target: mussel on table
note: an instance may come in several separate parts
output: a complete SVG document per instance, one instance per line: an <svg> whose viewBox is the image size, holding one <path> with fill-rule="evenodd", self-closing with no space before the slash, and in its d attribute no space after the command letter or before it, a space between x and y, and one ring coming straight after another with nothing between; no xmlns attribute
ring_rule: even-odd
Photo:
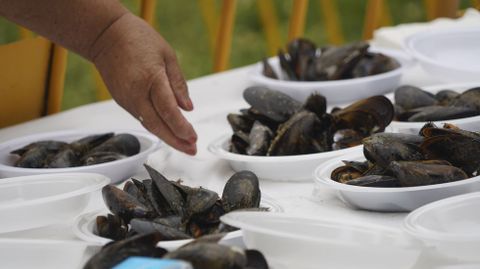
<svg viewBox="0 0 480 269"><path fill-rule="evenodd" d="M360 177L347 181L346 184L351 185L369 187L399 187L400 185L399 181L397 178L386 175L368 175Z"/></svg>
<svg viewBox="0 0 480 269"><path fill-rule="evenodd" d="M140 180L134 179L125 183L123 190L111 185L106 186L102 190L104 201L111 213L107 216L98 216L95 231L98 235L115 240L123 239L137 234L158 233L162 241L196 238L204 235L221 232L220 217L229 211L244 209L255 209L259 210L261 194L258 179L255 174L249 171L240 171L231 176L226 182L221 198L216 192L200 187L189 187L178 181L170 181L152 167L145 165L151 179Z"/></svg>
<svg viewBox="0 0 480 269"><path fill-rule="evenodd" d="M440 159L448 161L453 165L461 169L470 176L475 176L479 175L480 169L480 160L473 156L479 156L480 152L480 136L476 133L463 130L459 130L440 128L442 129L432 127L422 129L422 133L427 136L421 146L421 150L425 156L431 159Z"/></svg>
<svg viewBox="0 0 480 269"><path fill-rule="evenodd" d="M48 165L48 160L53 156L57 154L62 149L67 146L67 143L58 141L38 141L40 142L35 142L16 150L12 151L11 154L15 154L21 157L16 161L15 166L19 167L28 168L42 168Z"/></svg>
<svg viewBox="0 0 480 269"><path fill-rule="evenodd" d="M263 69L262 73L267 77L274 79L278 79L278 78L275 72L272 67L269 63L267 59L263 59L262 61L263 67Z"/></svg>
<svg viewBox="0 0 480 269"><path fill-rule="evenodd" d="M471 157L480 154L480 134L463 130L451 124L445 124L442 129L431 123L427 123L420 131L419 135L392 133L383 133L375 134L363 140L364 148L363 152L367 161L359 162L343 161L344 165L332 170L331 179L344 184L366 187L413 187L453 182L480 175L480 161Z"/></svg>
<svg viewBox="0 0 480 269"><path fill-rule="evenodd" d="M135 136L128 134L122 134L114 135L114 133L106 133L87 136L69 143L58 141L41 141L30 144L22 148L12 151L11 154L18 155L19 159L16 161L15 166L26 168L61 168L82 166L103 163L122 159L136 154L140 152L140 145L139 141Z"/></svg>
<svg viewBox="0 0 480 269"><path fill-rule="evenodd" d="M141 234L108 244L86 262L83 269L110 269L120 264L127 259L131 257L147 257L157 259L163 259L176 260L180 260L189 263L195 269L268 269L269 265L261 252L253 249L241 249L236 247L219 244L218 242L223 238L224 234L220 234L213 236L207 236L201 237L170 252L160 247L156 246L158 242L162 240L162 235L156 232Z"/></svg>
<svg viewBox="0 0 480 269"><path fill-rule="evenodd" d="M321 95L312 93L303 104L281 92L261 87L249 87L244 92L244 97L251 107L240 111L254 111L254 113L230 114L226 117L234 132L231 138L230 151L238 154L262 156L280 156L306 154L323 152L355 146L361 144L362 139L374 133L383 132L394 116L394 108L390 101L383 96L375 96L358 101L344 108L338 108L327 114L327 100Z"/></svg>
<svg viewBox="0 0 480 269"><path fill-rule="evenodd" d="M405 187L437 184L451 182L466 179L468 176L463 170L454 166L447 164L440 164L417 161L417 162L394 161L390 164L389 168L398 180L400 185Z"/></svg>
<svg viewBox="0 0 480 269"><path fill-rule="evenodd" d="M418 135L395 133L379 133L363 139L363 151L366 159L384 168L386 168L391 162L396 160L407 161L423 160L424 158L420 148L421 144L424 140L424 138Z"/></svg>
<svg viewBox="0 0 480 269"><path fill-rule="evenodd" d="M277 74L265 58L263 61L263 69L262 73L269 78L290 80L295 81L319 81L334 80L354 78L369 76L387 72L398 68L400 65L396 60L388 56L378 53L368 51L369 45L364 42L356 42L337 47L329 46L318 48L312 41L301 38L290 41L287 45L287 51L279 50L278 54L279 64L281 68L282 74Z"/></svg>
<svg viewBox="0 0 480 269"><path fill-rule="evenodd" d="M399 121L418 122L422 122L446 120L451 120L480 115L480 87L470 89L461 93L451 90L442 90L434 94L413 86L405 85L396 89L394 93L395 105L395 119Z"/></svg>
<svg viewBox="0 0 480 269"><path fill-rule="evenodd" d="M157 243L161 240L161 236L156 233L146 234L136 235L129 238L120 240L110 244L105 245L99 252L90 258L88 262L84 265L83 269L107 269L112 268L116 265L129 257L135 256L150 257L155 257L162 258L167 252L165 249L156 247Z"/></svg>
<svg viewBox="0 0 480 269"><path fill-rule="evenodd" d="M383 132L388 125L392 120L394 116L394 108L390 100L383 96L374 96L372 97L360 100L342 109L337 110L331 113L335 119L335 123L338 129L352 129L361 133L364 137L377 132Z"/></svg>
<svg viewBox="0 0 480 269"><path fill-rule="evenodd" d="M96 232L99 236L113 239L114 240L120 240L126 237L129 229L128 226L121 217L110 214L106 215L108 216L97 216L96 221Z"/></svg>
<svg viewBox="0 0 480 269"><path fill-rule="evenodd" d="M289 96L280 92L267 89L268 88L253 86L255 87L250 87L244 90L243 96L246 101L251 107L261 115L273 121L281 123L287 120L301 108L301 103Z"/></svg>

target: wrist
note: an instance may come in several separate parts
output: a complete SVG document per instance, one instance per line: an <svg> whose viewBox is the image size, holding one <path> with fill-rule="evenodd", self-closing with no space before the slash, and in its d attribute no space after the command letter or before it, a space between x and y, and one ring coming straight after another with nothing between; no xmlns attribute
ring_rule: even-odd
<svg viewBox="0 0 480 269"><path fill-rule="evenodd" d="M128 30L127 28L129 23L128 22L132 20L132 17L136 18L134 15L127 11L118 16L107 25L100 33L94 41L93 41L85 55L86 58L92 62L95 63L98 57L106 52L111 49L123 39L123 37Z"/></svg>

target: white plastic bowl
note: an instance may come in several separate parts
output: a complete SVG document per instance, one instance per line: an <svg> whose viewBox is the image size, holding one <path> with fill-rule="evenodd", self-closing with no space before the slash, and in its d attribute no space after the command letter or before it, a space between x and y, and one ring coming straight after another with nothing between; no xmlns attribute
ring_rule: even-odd
<svg viewBox="0 0 480 269"><path fill-rule="evenodd" d="M89 135L103 133L100 131L94 131L72 130L70 131L61 131L37 134L13 139L0 144L0 183L2 178L54 173L75 173L80 172L97 173L105 175L111 179L113 184L126 179L135 174L135 173L147 159L150 154L159 148L160 142L156 137L145 132L126 130L115 130L114 133L128 133L137 137L140 142L141 148L138 154L119 160L94 165L65 168L27 168L15 167L14 163L17 157L9 153L30 143L42 140L55 140L67 142L71 142L75 140Z"/></svg>
<svg viewBox="0 0 480 269"><path fill-rule="evenodd" d="M435 202L424 206L410 213L404 221L404 226L405 230L415 237L422 240L426 245L436 247L439 252L446 256L456 258L462 261L476 262L480 262L480 257L479 253L480 247L480 192L467 194L453 197Z"/></svg>
<svg viewBox="0 0 480 269"><path fill-rule="evenodd" d="M363 153L360 149L357 153L332 160L321 165L315 170L315 181L319 186L329 188L336 191L338 196L345 202L355 208L371 210L392 212L397 211L411 211L419 207L429 203L449 197L476 191L480 191L480 176L454 182L424 186L412 187L383 188L379 187L365 187L349 185L337 182L330 178L331 172L336 168L343 165L342 160L349 160L360 161L365 160Z"/></svg>
<svg viewBox="0 0 480 269"><path fill-rule="evenodd" d="M432 122L441 127L444 123L450 123L455 125L462 129L472 131L480 131L480 116L472 116L474 117L469 117L458 119L440 121L436 121ZM423 127L426 122L410 122L392 121L386 130L393 132L405 133L418 134L419 130ZM432 86L422 88L422 90L435 94L442 90L448 89L456 91L460 93L472 88L476 87L480 87L480 82L475 83L469 82L470 83L465 83L443 84ZM394 94L390 94L386 96L393 101L394 99Z"/></svg>
<svg viewBox="0 0 480 269"><path fill-rule="evenodd" d="M227 160L234 171L250 170L255 173L260 179L264 179L284 181L298 181L311 180L312 176L312 171L320 164L335 157L349 154L362 147L361 146L326 152L310 154L283 156L252 156L233 153L228 151L231 135L224 135L210 143L208 147L209 151L221 159Z"/></svg>
<svg viewBox="0 0 480 269"><path fill-rule="evenodd" d="M449 82L457 82L480 81L480 29L476 28L453 28L446 30L440 30L421 32L415 34L406 39L406 47L412 56L418 60L422 68L428 73L439 80Z"/></svg>
<svg viewBox="0 0 480 269"><path fill-rule="evenodd" d="M311 93L317 92L325 96L329 104L334 104L345 103L376 95L380 95L394 90L399 86L400 80L405 68L411 64L411 60L408 55L400 51L386 49L372 48L371 51L376 52L380 52L397 60L401 66L394 70L380 74L358 78L329 81L318 81L314 82L306 81L295 81L281 80L269 78L262 74L263 67L262 63L258 63L249 73L250 80L256 85L261 85L271 89L277 90L285 93L303 103ZM275 57L268 60L277 74L280 74L279 58Z"/></svg>
<svg viewBox="0 0 480 269"><path fill-rule="evenodd" d="M82 269L83 265L95 252L99 251L99 246L89 246L83 242L48 240L14 239L0 239L0 259L2 268L29 269L33 268L38 269L66 268L75 269Z"/></svg>
<svg viewBox="0 0 480 269"><path fill-rule="evenodd" d="M257 212L232 212L221 217L221 221L229 225L241 228L243 233L245 245L249 248L257 249L263 253L271 266L276 269L291 268L313 269L326 268L345 269L343 268L396 269L411 268L419 257L421 250L421 243L399 230L395 230L369 223L347 223L336 220L330 220L281 214L267 213L262 215Z"/></svg>
<svg viewBox="0 0 480 269"><path fill-rule="evenodd" d="M96 222L96 217L99 215L106 215L110 212L106 209L83 214L77 217L73 225L73 231L76 236L82 240L90 243L91 244L104 245L110 242L111 240L107 238L101 237L94 233ZM221 241L230 245L241 245L241 239L242 235L240 231L235 231L227 234ZM158 245L168 250L172 250L176 249L185 244L191 241L189 238L184 240L176 240L160 242ZM262 197L261 206L269 208L271 212L283 212L283 209L277 202L270 198Z"/></svg>
<svg viewBox="0 0 480 269"><path fill-rule="evenodd" d="M40 175L9 178L0 180L0 233L16 231L45 226L55 223L67 221L73 218L85 209L89 201L91 194L109 183L110 179L102 175L87 173L72 173L68 174L58 174Z"/></svg>

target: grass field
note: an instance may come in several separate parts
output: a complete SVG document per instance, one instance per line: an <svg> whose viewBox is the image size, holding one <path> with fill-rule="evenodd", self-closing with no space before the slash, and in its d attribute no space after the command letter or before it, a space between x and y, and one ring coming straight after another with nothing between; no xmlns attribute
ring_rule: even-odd
<svg viewBox="0 0 480 269"><path fill-rule="evenodd" d="M208 42L207 30L201 16L197 1L191 0L177 0L173 1L159 0L157 5L155 25L157 29L175 49L181 66L187 79L191 79L208 74L212 72L212 57ZM235 25L230 67L232 68L251 64L268 55L263 29L259 19L256 0L238 0L237 5L237 13ZM95 88L91 64L71 52L69 55L63 107L65 109L96 101ZM335 0L338 8L342 31L346 42L357 40L361 39L366 0ZM425 21L425 15L423 1L415 0L389 0L388 4L390 8L393 24L397 24L418 21ZM305 36L319 44L327 43L319 1L310 1L306 26ZM282 36L282 40L286 41L289 15L292 1L282 0L275 0L276 11L279 21L278 26ZM14 25L4 20L0 20L0 43L11 42L18 39L17 29ZM121 1L134 12L138 13L138 0ZM469 7L470 1L464 0L461 7ZM220 11L220 1L217 0L217 10Z"/></svg>

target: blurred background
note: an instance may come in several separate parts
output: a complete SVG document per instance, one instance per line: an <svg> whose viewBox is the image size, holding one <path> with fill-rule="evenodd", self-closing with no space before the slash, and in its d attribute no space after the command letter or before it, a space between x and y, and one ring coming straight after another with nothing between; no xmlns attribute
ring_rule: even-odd
<svg viewBox="0 0 480 269"><path fill-rule="evenodd" d="M153 25L175 49L182 69L187 79L192 79L213 73L213 43L209 29L220 15L221 5L221 0L204 1L180 0L173 1L157 0L155 6ZM333 40L337 43L349 42L363 39L363 32L367 0L322 0L318 1L309 1L306 15L305 32L304 36L316 42L319 46L329 44ZM272 55L274 49L267 47L266 35L259 2L265 0L238 0L236 4L236 10L230 59L228 68L233 68L255 63L264 57ZM74 53L69 52L64 93L62 103L62 110L97 101L106 98L98 95L94 72L91 64ZM428 17L425 7L425 1L415 0L388 0L383 8L386 13L382 18L382 25L395 25L403 23L427 21ZM289 21L293 1L273 0L270 14L277 22L275 28L277 43L284 45L287 40ZM18 40L20 36L17 26L0 17L0 42L4 44ZM140 13L140 0L123 0L123 4L136 14ZM327 25L332 16L334 20L338 18L338 30L334 36L328 36ZM476 1L460 0L460 10L474 5ZM326 8L325 4L334 6L334 10Z"/></svg>

